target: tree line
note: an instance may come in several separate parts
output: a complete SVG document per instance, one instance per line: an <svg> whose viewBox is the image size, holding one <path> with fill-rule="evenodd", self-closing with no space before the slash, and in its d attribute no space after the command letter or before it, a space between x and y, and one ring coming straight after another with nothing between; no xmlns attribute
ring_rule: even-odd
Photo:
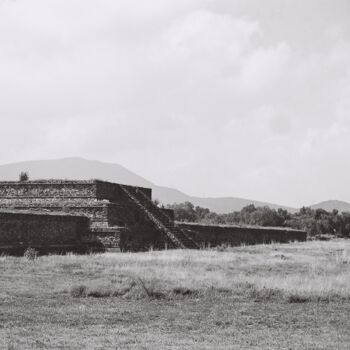
<svg viewBox="0 0 350 350"><path fill-rule="evenodd" d="M183 222L190 222L206 224L212 224L251 225L277 227L288 227L307 231L309 237L327 238L332 236L341 237L350 237L350 212L345 212L340 213L337 209L330 212L323 209L313 209L309 207L303 207L297 212L291 213L284 209L272 209L266 206L262 207L257 207L252 204L244 207L240 210L225 214L218 214L200 206L195 206L191 202L175 203L166 207L174 210L175 216L175 220Z"/></svg>

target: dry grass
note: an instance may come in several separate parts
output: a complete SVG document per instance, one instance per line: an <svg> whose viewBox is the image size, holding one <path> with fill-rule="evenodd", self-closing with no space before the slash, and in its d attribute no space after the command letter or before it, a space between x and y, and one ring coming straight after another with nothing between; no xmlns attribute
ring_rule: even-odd
<svg viewBox="0 0 350 350"><path fill-rule="evenodd" d="M306 339L298 338L300 348L323 348L337 340L341 349L350 341L349 324L344 325L344 319L348 321L350 306L350 241L340 241L261 245L227 248L223 251L211 250L191 251L187 250L155 251L144 253L111 253L83 256L71 255L38 257L34 263L22 258L0 256L0 302L5 305L4 314L0 309L0 347L10 344L14 349L37 348L34 341L36 334L32 329L35 321L28 312L36 313L36 321L48 322L52 327L42 325L45 338L39 337L43 348L55 348L63 338L54 332L55 327L71 334L72 341L65 344L63 348L82 349L113 348L108 339L114 339L109 328L112 321L105 315L110 315L112 307L125 306L133 316L119 316L121 329L127 328L134 334L141 334L141 328L146 327L153 335L149 345L132 344L131 339L120 348L133 349L158 347L175 349L192 348L214 348L231 349L223 338L210 333L210 329L223 330L229 329L240 334L241 348L272 348L283 347L288 337L295 337L296 332ZM186 338L191 334L189 344L182 344L178 338L173 339L175 345L166 345L167 332L159 334L156 328L148 328L149 317L153 317L155 311L168 322L168 316L175 313L178 320L188 326L187 330L179 330L178 325L172 329ZM302 327L310 315L318 309L321 324L315 319L310 326L310 332L299 328L285 330L287 338L278 332L284 324L277 323L266 329L266 308L282 322L291 322L289 318L297 308L303 315L296 316L296 325ZM256 344L244 347L244 333L249 324L240 324L236 312L242 310L241 319L247 321L247 316L241 308L254 309L254 314L248 314L254 325L248 337L256 340ZM81 327L96 331L103 325L107 327L104 334L102 329L92 337L96 342L87 343L81 337ZM69 314L78 323L67 325L62 312ZM335 317L343 326L334 330L328 323ZM327 339L316 338L321 328L329 335ZM90 317L97 317L98 323L89 328ZM30 339L24 343L20 335L22 329L27 329L24 339ZM199 331L195 322L201 324L202 319L208 319L209 324L203 323ZM45 307L48 303L54 308L49 316ZM343 329L342 336L327 333ZM329 309L337 310L338 314L329 314ZM129 324L130 318L134 320L134 326ZM160 326L156 321L152 321L154 326ZM210 313L215 308L215 317ZM85 312L79 309L83 304ZM182 312L175 312L174 306ZM202 331L209 334L200 336ZM229 339L234 335L226 335Z"/></svg>
<svg viewBox="0 0 350 350"><path fill-rule="evenodd" d="M20 293L22 288L19 281L35 278L37 276L53 273L62 277L53 282L52 286L57 293L64 292L76 287L85 286L84 296L104 296L118 296L127 294L131 289L141 287L146 294L158 291L170 295L174 289L183 289L204 293L209 290L223 290L234 293L245 288L250 291L266 293L270 289L288 300L292 295L311 300L331 300L335 298L350 300L350 242L340 241L295 243L289 245L277 244L228 248L224 251L208 250L192 251L188 250L154 251L143 253L110 253L91 255L56 255L39 257L33 265L23 258L1 256L0 260L2 271L11 271L12 278L10 291L16 290ZM70 276L75 276L73 283ZM102 293L104 286L107 291Z"/></svg>
<svg viewBox="0 0 350 350"><path fill-rule="evenodd" d="M146 288L170 294L176 288L202 292L209 290L223 290L234 292L245 287L250 290L254 289L258 292L266 290L278 291L288 299L291 295L314 300L331 300L335 298L341 298L350 300L350 244L345 241L295 243L291 245L276 244L234 248L229 248L223 252L212 250L191 251L187 250L159 251L154 251L146 253L129 253L117 254L113 253L87 256L77 256L73 255L41 257L35 266L35 270L44 270L63 271L75 275L78 282L91 289L102 288L104 283L108 289L114 289L114 294L118 296L118 290L128 290L127 285L131 288L140 286L142 281ZM60 287L56 286L58 292Z"/></svg>

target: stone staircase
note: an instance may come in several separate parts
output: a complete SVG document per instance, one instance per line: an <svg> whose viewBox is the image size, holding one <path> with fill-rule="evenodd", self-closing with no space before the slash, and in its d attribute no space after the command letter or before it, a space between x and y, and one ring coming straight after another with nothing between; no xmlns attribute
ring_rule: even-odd
<svg viewBox="0 0 350 350"><path fill-rule="evenodd" d="M120 185L121 188L131 201L133 201L147 216L156 227L165 234L172 244L174 248L191 249L199 249L199 246L180 228L175 225L173 219L171 218L163 211L147 196L139 189L132 191L124 185Z"/></svg>

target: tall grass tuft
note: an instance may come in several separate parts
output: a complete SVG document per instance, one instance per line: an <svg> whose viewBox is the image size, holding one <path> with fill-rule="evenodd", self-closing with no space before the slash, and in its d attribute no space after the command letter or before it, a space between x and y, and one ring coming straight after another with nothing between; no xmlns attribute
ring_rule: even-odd
<svg viewBox="0 0 350 350"><path fill-rule="evenodd" d="M24 255L24 257L29 261L30 261L34 262L37 258L38 254L38 251L34 248L29 247L25 250Z"/></svg>

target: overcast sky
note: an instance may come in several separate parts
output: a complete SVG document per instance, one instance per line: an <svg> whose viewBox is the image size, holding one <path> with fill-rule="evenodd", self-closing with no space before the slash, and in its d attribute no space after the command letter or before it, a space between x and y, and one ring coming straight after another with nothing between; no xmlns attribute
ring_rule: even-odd
<svg viewBox="0 0 350 350"><path fill-rule="evenodd" d="M350 0L150 0L6 0L0 1L0 163L74 156L119 163L157 184L178 188L190 194L202 196L236 196L295 206L331 199L350 200Z"/></svg>

